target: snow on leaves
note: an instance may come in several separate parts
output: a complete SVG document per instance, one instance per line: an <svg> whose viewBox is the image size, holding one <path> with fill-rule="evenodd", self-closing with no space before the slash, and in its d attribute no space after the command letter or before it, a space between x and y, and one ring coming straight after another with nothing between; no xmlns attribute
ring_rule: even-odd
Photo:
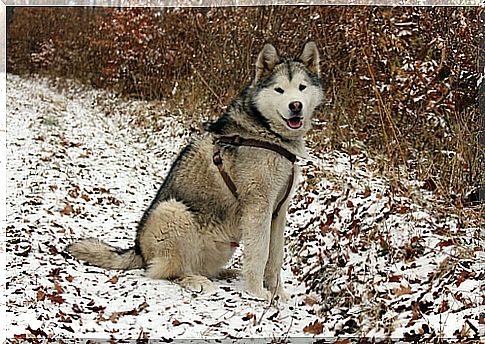
<svg viewBox="0 0 485 344"><path fill-rule="evenodd" d="M290 249L293 259L292 270L307 287L307 292L317 293L322 301L314 307L326 330L350 334L351 327L344 326L347 321L354 320L360 324L360 335L383 336L392 323L400 323L392 332L395 337L429 338L440 335L454 336L452 329L460 330L466 318L478 325L479 287L480 255L484 254L482 248L478 249L479 239L477 222L471 221L468 227L464 226L459 218L440 213L438 201L431 194L413 182L404 182L399 192L392 192L387 181L375 175L370 169L372 162L364 153L349 155L338 152L324 153L314 152L315 158L303 165L303 174L312 178L306 179L290 207ZM440 316L449 317L444 331L442 321L432 322ZM470 283L466 287L461 284L466 282ZM469 336L474 338L479 333Z"/></svg>
<svg viewBox="0 0 485 344"><path fill-rule="evenodd" d="M467 223L443 211L428 189L420 189L415 183L403 181L398 189L391 189L391 183L373 172L372 163L363 150L354 150L351 156L340 152L313 152L314 158L302 163L304 179L289 209L286 259L282 281L294 296L287 305L276 304L270 307L242 293L242 280L217 281L218 291L209 295L193 294L170 282L146 279L141 270L112 272L79 263L63 250L66 245L80 237L98 237L116 246L127 247L133 240L137 221L155 193L176 154L188 136L184 125L169 115L163 116L163 131L133 126L132 112L142 117L155 111L150 103L121 101L107 94L72 87L59 95L42 80L27 80L8 75L8 112L17 120L9 121L7 213L7 277L8 337L20 339L70 338L143 339L204 338L365 336L384 339L387 335L416 340L436 337L475 338L485 318L478 308L484 302L479 289L485 273L480 268L484 251L479 241L479 232L471 218ZM238 267L242 261L239 247L232 266Z"/></svg>

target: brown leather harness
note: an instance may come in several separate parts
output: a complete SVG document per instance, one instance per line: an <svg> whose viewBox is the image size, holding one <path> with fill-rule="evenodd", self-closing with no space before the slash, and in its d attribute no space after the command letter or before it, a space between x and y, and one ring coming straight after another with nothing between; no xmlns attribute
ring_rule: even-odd
<svg viewBox="0 0 485 344"><path fill-rule="evenodd" d="M254 139L246 139L236 135L232 136L222 136L214 140L213 162L217 167L222 178L229 189L236 199L239 195L236 186L231 178L224 168L223 163L220 144L224 144L236 146L244 146L261 148L273 151L288 159L293 165L287 188L284 196L277 206L272 215L273 219L277 216L281 208L289 196L293 185L294 175L294 164L296 160L296 155L284 148L275 144Z"/></svg>

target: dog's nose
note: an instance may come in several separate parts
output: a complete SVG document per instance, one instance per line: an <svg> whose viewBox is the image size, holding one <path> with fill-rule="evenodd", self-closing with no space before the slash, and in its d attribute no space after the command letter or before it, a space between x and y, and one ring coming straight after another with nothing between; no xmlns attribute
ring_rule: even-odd
<svg viewBox="0 0 485 344"><path fill-rule="evenodd" d="M294 101L289 104L289 109L290 109L292 113L297 113L301 112L302 108L302 103L298 101Z"/></svg>

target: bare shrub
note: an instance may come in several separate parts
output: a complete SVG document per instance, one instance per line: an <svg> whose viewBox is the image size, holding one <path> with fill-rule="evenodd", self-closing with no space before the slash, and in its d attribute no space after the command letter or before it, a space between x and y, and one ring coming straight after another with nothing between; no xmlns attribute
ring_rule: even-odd
<svg viewBox="0 0 485 344"><path fill-rule="evenodd" d="M403 173L426 182L456 205L460 205L463 194L472 186L484 184L485 179L479 163L484 157L483 147L478 144L479 120L478 100L479 8L446 7L441 8L403 7L264 6L260 7L187 8L16 8L8 30L7 48L8 70L15 73L40 73L77 79L97 87L109 88L125 96L166 100L169 106L184 109L186 116L216 116L252 75L254 58L264 42L273 42L283 53L296 54L306 40L315 40L321 49L323 76L326 82L328 105L316 116L324 123L313 132L314 149L351 149L362 146L373 154L385 153L387 158L379 166L397 181Z"/></svg>

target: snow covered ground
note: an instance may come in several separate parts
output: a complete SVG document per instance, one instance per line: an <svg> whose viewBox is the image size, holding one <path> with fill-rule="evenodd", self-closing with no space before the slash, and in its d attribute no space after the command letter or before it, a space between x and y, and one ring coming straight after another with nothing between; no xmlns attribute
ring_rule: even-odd
<svg viewBox="0 0 485 344"><path fill-rule="evenodd" d="M269 305L253 299L242 291L242 279L217 281L218 290L210 294L194 294L170 282L144 278L142 270L108 271L78 262L63 251L67 244L79 238L97 237L119 247L129 247L134 237L136 223L156 192L179 149L188 141L193 130L182 119L163 110L163 104L121 100L107 93L93 90L69 82L52 85L46 80L7 75L7 171L6 276L7 338L162 339L223 339L247 338L286 339L292 343L307 342L312 338L360 337L421 339L426 338L478 338L483 334L484 272L483 230L479 226L476 211L463 209L466 220L438 211L438 203L431 193L419 188L419 183L404 182L397 193L389 181L373 172L372 161L363 152L350 156L340 152L312 152L313 159L301 162L306 175L291 206L287 231L288 247L283 276L286 288L294 295L288 303ZM242 259L239 251L232 264L240 267Z"/></svg>

